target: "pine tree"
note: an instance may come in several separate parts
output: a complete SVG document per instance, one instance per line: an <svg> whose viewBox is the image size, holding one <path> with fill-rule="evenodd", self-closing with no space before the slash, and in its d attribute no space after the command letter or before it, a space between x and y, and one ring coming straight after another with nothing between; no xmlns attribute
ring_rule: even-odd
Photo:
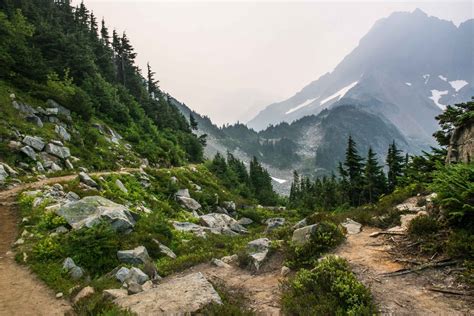
<svg viewBox="0 0 474 316"><path fill-rule="evenodd" d="M386 180L383 170L382 166L379 165L377 160L376 155L370 147L369 149L365 165L364 172L364 191L365 201L369 203L373 203L378 200L378 197L385 192Z"/></svg>
<svg viewBox="0 0 474 316"><path fill-rule="evenodd" d="M101 39L105 46L109 46L110 44L110 38L109 34L108 29L105 24L105 20L103 19L102 18L101 24L101 28L100 32L101 36Z"/></svg>
<svg viewBox="0 0 474 316"><path fill-rule="evenodd" d="M363 160L358 154L355 141L349 135L345 158L344 167L345 171L346 171L349 188L348 194L352 205L359 205L361 201L362 194L361 196L363 181Z"/></svg>
<svg viewBox="0 0 474 316"><path fill-rule="evenodd" d="M198 128L198 124L191 112L190 111L189 118L190 126L193 131L196 131Z"/></svg>
<svg viewBox="0 0 474 316"><path fill-rule="evenodd" d="M159 81L154 79L155 72L153 72L149 63L147 63L147 86L148 92L152 98L156 98L158 95L159 88L157 84Z"/></svg>
<svg viewBox="0 0 474 316"><path fill-rule="evenodd" d="M398 177L403 176L404 162L405 160L403 154L402 156L402 151L397 148L395 141L389 146L387 155L386 162L388 168L387 179L387 188L389 192L393 192L397 185L398 181Z"/></svg>
<svg viewBox="0 0 474 316"><path fill-rule="evenodd" d="M97 21L93 12L91 12L90 17L90 29L91 35L93 39L97 39L98 37L98 26Z"/></svg>

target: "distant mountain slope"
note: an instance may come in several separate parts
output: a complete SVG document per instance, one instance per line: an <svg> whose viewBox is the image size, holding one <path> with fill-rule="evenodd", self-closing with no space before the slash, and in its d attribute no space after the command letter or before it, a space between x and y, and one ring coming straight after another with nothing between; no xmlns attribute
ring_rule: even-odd
<svg viewBox="0 0 474 316"><path fill-rule="evenodd" d="M431 135L438 128L434 118L448 104L469 100L474 93L474 60L473 56L474 20L469 20L456 27L453 23L428 16L418 9L411 13L399 12L378 21L350 54L330 73L324 75L287 100L270 105L249 122L248 126L257 130L262 130L270 124L276 124L280 122L291 122L305 116L318 113L324 109L349 102L370 108L375 113L381 114L394 124L414 144L424 144L433 142Z"/></svg>

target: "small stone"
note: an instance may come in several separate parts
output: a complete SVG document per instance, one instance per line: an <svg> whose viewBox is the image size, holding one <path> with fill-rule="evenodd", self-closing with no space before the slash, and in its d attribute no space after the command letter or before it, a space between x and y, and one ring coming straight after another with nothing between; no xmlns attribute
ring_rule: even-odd
<svg viewBox="0 0 474 316"><path fill-rule="evenodd" d="M80 300L85 298L94 294L95 292L94 288L90 286L86 286L76 295L72 301L75 304L80 301Z"/></svg>
<svg viewBox="0 0 474 316"><path fill-rule="evenodd" d="M127 291L128 295L132 295L137 294L144 291L141 285L137 283L133 282L132 282L128 284L128 286Z"/></svg>
<svg viewBox="0 0 474 316"><path fill-rule="evenodd" d="M56 294L56 299L60 299L64 296L62 292L60 292Z"/></svg>
<svg viewBox="0 0 474 316"><path fill-rule="evenodd" d="M117 280L123 283L126 279L130 272L130 269L129 269L125 267L122 267L116 272L115 276Z"/></svg>
<svg viewBox="0 0 474 316"><path fill-rule="evenodd" d="M26 155L31 159L35 161L36 161L36 154L34 150L34 149L29 146L25 146L21 148L20 151Z"/></svg>
<svg viewBox="0 0 474 316"><path fill-rule="evenodd" d="M290 268L289 268L285 266L284 265L281 269L281 276L285 277L286 276L291 272Z"/></svg>
<svg viewBox="0 0 474 316"><path fill-rule="evenodd" d="M236 254L228 256L221 257L221 261L227 264L232 264L237 262L238 260L238 255Z"/></svg>
<svg viewBox="0 0 474 316"><path fill-rule="evenodd" d="M128 191L124 184L120 181L122 180L117 179L115 182L115 184L123 193L128 194Z"/></svg>
<svg viewBox="0 0 474 316"><path fill-rule="evenodd" d="M226 263L219 259L214 258L214 259L211 260L211 264L217 267L222 268L230 268L230 265Z"/></svg>

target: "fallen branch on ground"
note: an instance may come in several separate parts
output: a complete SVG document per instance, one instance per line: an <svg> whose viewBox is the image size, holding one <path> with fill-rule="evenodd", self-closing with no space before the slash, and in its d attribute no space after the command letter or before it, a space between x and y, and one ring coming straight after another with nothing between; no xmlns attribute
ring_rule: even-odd
<svg viewBox="0 0 474 316"><path fill-rule="evenodd" d="M376 237L380 235L397 235L404 236L407 234L404 232L393 232L385 231L381 231L379 232L375 232L369 235L369 237Z"/></svg>
<svg viewBox="0 0 474 316"><path fill-rule="evenodd" d="M461 291L454 290L441 288L435 287L430 287L425 289L428 289L426 290L437 292L449 294L456 295L466 295L470 296L473 295L472 291L469 292Z"/></svg>
<svg viewBox="0 0 474 316"><path fill-rule="evenodd" d="M389 277L393 276L397 276L406 274L413 273L430 268L437 268L454 265L459 263L459 261L458 260L455 260L451 261L446 261L438 262L430 264L424 264L414 269L402 269L392 272L386 273L382 273L381 275Z"/></svg>

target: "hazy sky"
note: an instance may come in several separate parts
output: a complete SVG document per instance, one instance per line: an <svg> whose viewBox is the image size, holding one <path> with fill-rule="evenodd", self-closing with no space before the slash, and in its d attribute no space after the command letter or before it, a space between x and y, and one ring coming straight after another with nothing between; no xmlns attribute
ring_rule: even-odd
<svg viewBox="0 0 474 316"><path fill-rule="evenodd" d="M97 18L105 17L107 26L120 32L126 31L138 55L137 62L144 70L147 60L153 66L162 88L199 113L207 115L218 124L238 121L246 121L268 104L286 99L323 74L330 71L357 45L360 38L366 34L375 21L397 11L412 11L418 7L430 15L453 21L456 25L474 16L472 1L425 1L419 2L371 1L367 2L351 1L340 2L248 1L231 2L227 1L182 1L84 0L89 9L93 10Z"/></svg>

